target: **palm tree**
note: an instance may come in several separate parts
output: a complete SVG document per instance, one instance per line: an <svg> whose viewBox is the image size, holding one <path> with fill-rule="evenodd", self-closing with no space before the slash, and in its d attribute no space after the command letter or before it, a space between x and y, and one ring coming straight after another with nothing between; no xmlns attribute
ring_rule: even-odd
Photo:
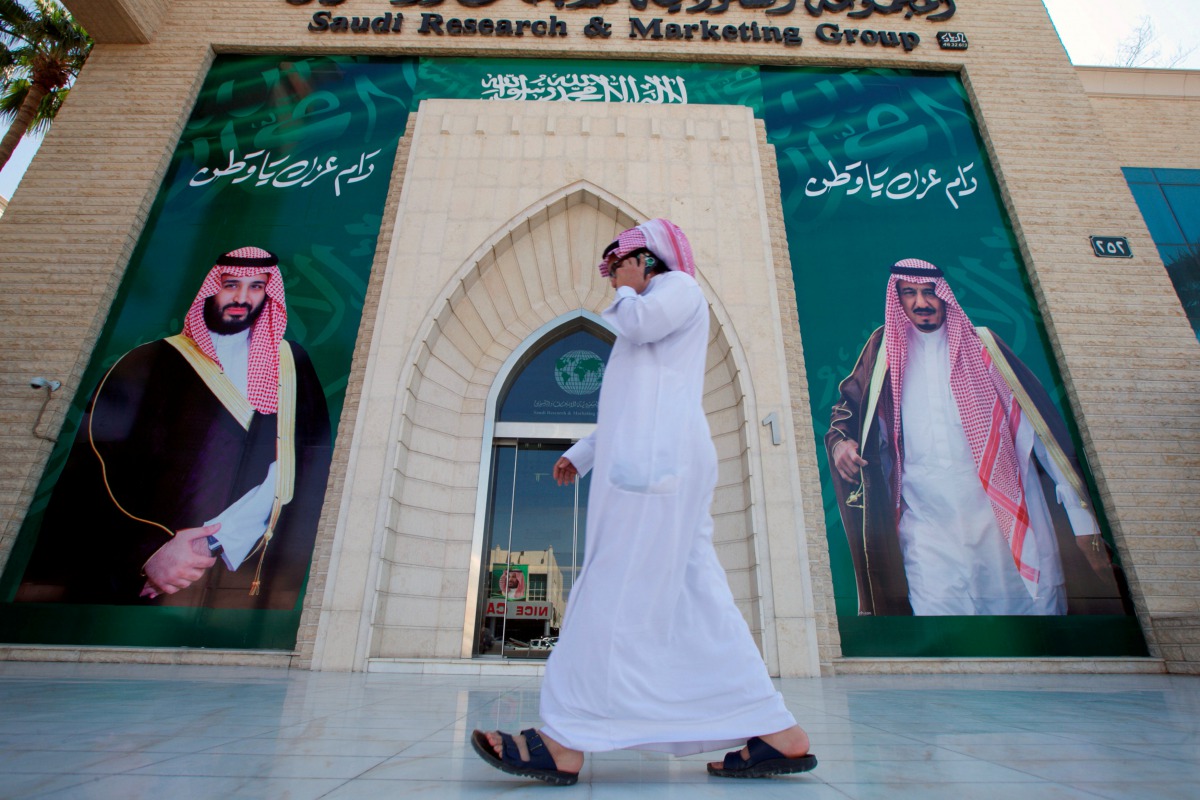
<svg viewBox="0 0 1200 800"><path fill-rule="evenodd" d="M5 165L25 133L43 131L48 127L62 105L72 83L90 52L92 41L84 29L77 24L66 9L53 0L33 0L32 6L13 0L0 0L0 118L13 120L0 143L0 170Z"/></svg>

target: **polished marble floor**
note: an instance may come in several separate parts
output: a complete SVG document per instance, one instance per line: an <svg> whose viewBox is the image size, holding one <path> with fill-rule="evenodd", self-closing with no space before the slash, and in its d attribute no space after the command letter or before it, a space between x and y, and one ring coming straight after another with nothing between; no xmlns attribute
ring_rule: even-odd
<svg viewBox="0 0 1200 800"><path fill-rule="evenodd" d="M466 742L473 727L515 729L537 723L538 678L292 672L262 669L0 663L0 797L127 798L521 798L556 794L577 798L886 798L891 799L1200 798L1200 678L1177 676L863 676L779 681L790 707L809 731L821 765L810 774L755 781L729 781L706 776L703 756L681 759L626 751L592 756L575 787L557 788L515 779L488 768Z"/></svg>

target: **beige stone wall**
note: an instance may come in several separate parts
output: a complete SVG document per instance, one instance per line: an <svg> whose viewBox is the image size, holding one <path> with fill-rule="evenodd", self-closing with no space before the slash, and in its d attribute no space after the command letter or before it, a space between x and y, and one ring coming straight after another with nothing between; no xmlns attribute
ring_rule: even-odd
<svg viewBox="0 0 1200 800"><path fill-rule="evenodd" d="M1120 172L1120 166L1197 166L1195 138L1169 136L1164 129L1195 130L1194 101L1090 95L1068 61L1039 0L960 4L956 17L943 27L897 15L872 19L877 28L920 31L924 41L914 53L815 42L815 22L799 8L786 21L802 27L806 40L799 49L753 43L645 42L626 38L586 39L576 32L585 15L507 0L488 6L488 15L544 19L554 12L573 26L568 39L496 39L368 34L309 34L304 25L318 5L292 6L281 0L148 3L145 9L165 8L149 45L100 43L0 224L0 319L23 321L0 330L0 441L7 455L0 471L0 560L7 558L50 449L30 430L41 400L27 385L32 374L64 381L39 432L53 437L91 351L212 52L345 52L408 55L438 52L506 56L718 60L845 67L869 65L960 71L975 107L1097 481L1154 653L1163 653L1151 620L1200 614L1200 425L1200 352ZM1127 234L1138 257L1115 268L1091 256L1086 236L1099 232ZM792 348L789 436L805 422L797 350ZM809 450L791 437L797 498L814 486ZM835 618L817 608L823 662L837 659ZM932 34L940 28L964 31L972 44L966 52L937 50ZM390 7L378 0L349 0L335 9L340 14L376 15ZM463 223L452 221L437 229L449 241L478 242L485 232L458 239ZM797 554L771 567L792 575L805 534L794 527ZM763 20L760 14L731 10L720 23ZM438 9L447 15L483 16L449 2ZM776 260L784 256L777 232L764 235ZM819 504L806 504L797 519L820 520ZM1171 657L1182 665L1191 657L1180 644ZM844 14L823 19L851 27ZM372 352L387 351L376 338Z"/></svg>
<svg viewBox="0 0 1200 800"><path fill-rule="evenodd" d="M145 43L150 42L172 0L71 0L65 3L74 17L96 41L107 43Z"/></svg>
<svg viewBox="0 0 1200 800"><path fill-rule="evenodd" d="M1200 169L1200 138L1195 134L1200 128L1200 71L1145 69L1121 69L1088 67L1076 70L1119 166Z"/></svg>
<svg viewBox="0 0 1200 800"><path fill-rule="evenodd" d="M1200 170L1200 80L1200 71L1137 69L1079 68L1077 72L1119 166ZM1166 587L1153 601L1153 640L1171 672L1200 674L1200 615L1195 600L1200 572L1200 527L1194 505L1167 498L1163 510L1146 514L1157 523L1175 523L1176 529L1156 529L1154 535L1130 543L1126 557L1137 564L1140 580ZM1193 451L1185 444L1179 461L1195 470L1200 464ZM1161 447L1169 460L1176 460L1175 445L1168 437ZM1161 441L1155 433L1150 441Z"/></svg>

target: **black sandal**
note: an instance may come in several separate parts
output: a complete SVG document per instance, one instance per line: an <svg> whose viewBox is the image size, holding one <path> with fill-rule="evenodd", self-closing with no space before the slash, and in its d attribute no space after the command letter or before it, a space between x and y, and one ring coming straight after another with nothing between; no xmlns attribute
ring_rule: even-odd
<svg viewBox="0 0 1200 800"><path fill-rule="evenodd" d="M752 737L747 743L749 758L743 759L740 749L727 753L720 769L708 765L708 773L714 776L736 778L757 778L778 775L800 773L812 770L817 766L817 758L810 754L790 759L758 737Z"/></svg>
<svg viewBox="0 0 1200 800"><path fill-rule="evenodd" d="M497 731L502 739L503 756L498 756L483 731L475 730L472 735L471 742L474 749L487 763L508 774L535 779L554 785L566 786L575 784L578 779L578 774L558 770L555 763L539 733L534 729L528 729L520 732L525 738L529 754L529 760L523 760L516 742L511 735Z"/></svg>

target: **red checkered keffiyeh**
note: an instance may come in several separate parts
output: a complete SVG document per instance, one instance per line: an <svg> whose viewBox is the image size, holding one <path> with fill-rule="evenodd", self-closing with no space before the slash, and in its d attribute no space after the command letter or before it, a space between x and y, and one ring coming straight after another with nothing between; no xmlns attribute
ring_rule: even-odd
<svg viewBox="0 0 1200 800"><path fill-rule="evenodd" d="M251 329L248 378L248 400L257 411L264 414L275 414L278 407L279 348L287 325L287 311L282 278L275 255L258 247L244 247L222 255L206 277L186 316L183 331L215 363L220 364L204 316L205 302L220 290L221 278L226 275L243 278L265 273L269 275L266 291L265 307Z"/></svg>
<svg viewBox="0 0 1200 800"><path fill-rule="evenodd" d="M694 277L696 269L695 260L691 246L686 236L678 226L666 219L657 218L623 232L605 250L598 268L602 277L609 278L608 257L614 253L617 261L639 249L648 249L664 261L666 266L671 270L684 272Z"/></svg>
<svg viewBox="0 0 1200 800"><path fill-rule="evenodd" d="M969 319L958 303L939 269L930 263L915 258L896 262L889 280L885 302L885 335L890 386L894 400L893 430L901 431L901 392L907 357L907 333L912 324L903 311L896 290L896 282L933 283L935 293L946 305L945 325L948 339L951 388L982 485L989 499L1001 531L1010 547L1017 568L1022 577L1036 584L1039 578L1038 570L1024 559L1029 518L1014 439L1021 417L1020 405L1014 401L1012 391L992 361ZM903 442L901 436L894 436L897 464L903 464ZM897 480L894 501L899 510L899 484Z"/></svg>

